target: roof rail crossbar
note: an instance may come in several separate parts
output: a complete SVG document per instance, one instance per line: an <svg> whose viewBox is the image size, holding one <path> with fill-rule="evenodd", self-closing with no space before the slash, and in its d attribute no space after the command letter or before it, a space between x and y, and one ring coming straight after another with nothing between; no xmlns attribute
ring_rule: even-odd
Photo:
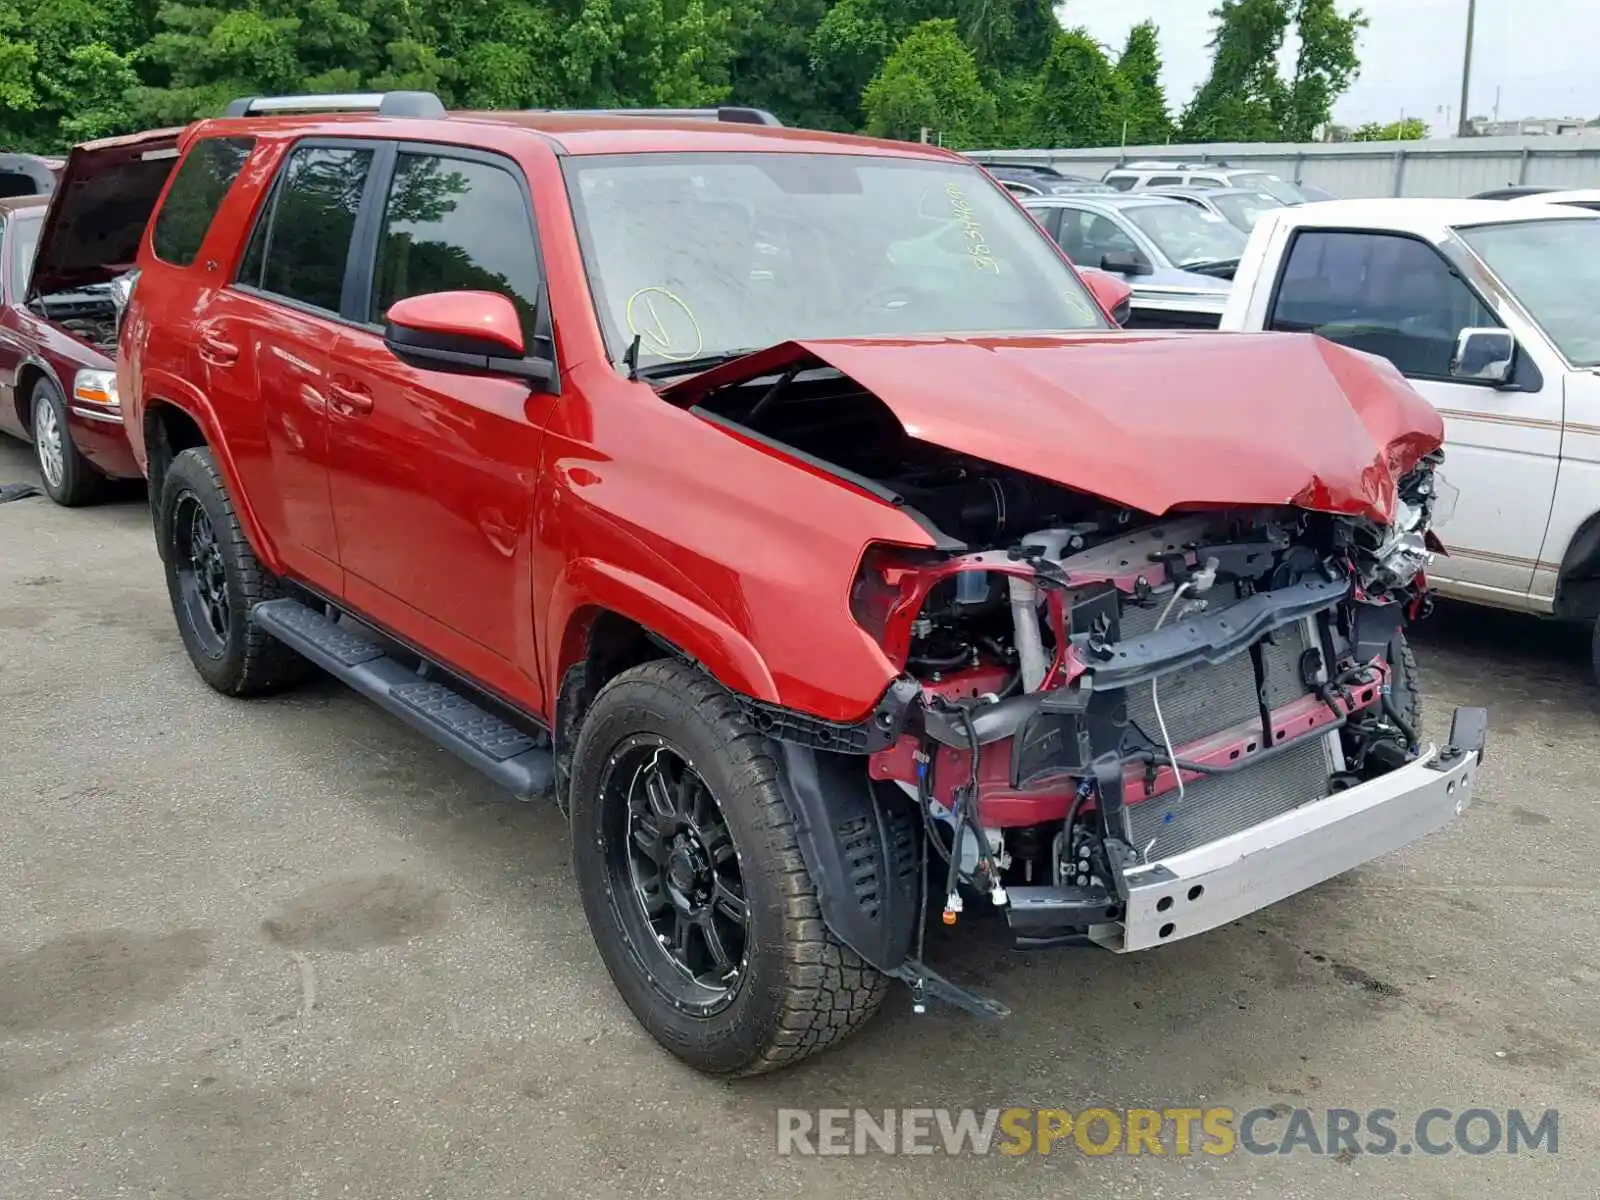
<svg viewBox="0 0 1600 1200"><path fill-rule="evenodd" d="M325 111L347 111L370 112L379 116L433 119L445 117L447 111L438 96L431 92L417 91L392 91L384 93L350 93L238 98L227 106L224 115L230 117Z"/></svg>
<svg viewBox="0 0 1600 1200"><path fill-rule="evenodd" d="M535 109L526 111L555 115L649 117L705 120L726 123L750 124L782 127L782 122L771 112L759 108L736 106L720 106L712 108L611 108L589 109Z"/></svg>

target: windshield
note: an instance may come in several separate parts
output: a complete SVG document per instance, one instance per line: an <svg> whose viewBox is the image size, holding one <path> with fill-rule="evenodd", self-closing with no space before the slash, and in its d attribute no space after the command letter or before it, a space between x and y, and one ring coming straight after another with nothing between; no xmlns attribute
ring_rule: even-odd
<svg viewBox="0 0 1600 1200"><path fill-rule="evenodd" d="M614 359L620 360L637 337L640 363L680 361L755 349L791 339L941 333L1027 332L1105 328L1105 318L1041 229L975 166L880 156L772 153L650 154L568 159L565 166L588 277Z"/></svg>
<svg viewBox="0 0 1600 1200"><path fill-rule="evenodd" d="M1129 205L1123 213L1149 237L1172 264L1181 267L1241 259L1247 239L1246 235L1223 218L1182 201L1168 203Z"/></svg>
<svg viewBox="0 0 1600 1200"><path fill-rule="evenodd" d="M1240 172L1230 176L1230 183L1236 187L1263 192L1277 199L1285 205L1297 205L1307 202L1307 196L1294 184L1283 180L1275 175L1264 172Z"/></svg>
<svg viewBox="0 0 1600 1200"><path fill-rule="evenodd" d="M1600 366L1600 219L1545 220L1459 229L1459 235L1524 307L1570 362L1583 367Z"/></svg>
<svg viewBox="0 0 1600 1200"><path fill-rule="evenodd" d="M1264 192L1236 194L1216 194L1211 197L1212 202L1233 225L1243 231L1251 230L1261 215L1270 210L1285 206L1283 202Z"/></svg>
<svg viewBox="0 0 1600 1200"><path fill-rule="evenodd" d="M42 221L38 219L16 218L12 233L13 241L10 268L10 286L13 299L20 302L26 294L27 285L36 253Z"/></svg>

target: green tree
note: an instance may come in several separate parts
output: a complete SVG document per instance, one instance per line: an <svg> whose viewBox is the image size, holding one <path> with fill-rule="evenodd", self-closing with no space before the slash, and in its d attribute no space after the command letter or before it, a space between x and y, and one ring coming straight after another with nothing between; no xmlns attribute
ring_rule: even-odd
<svg viewBox="0 0 1600 1200"><path fill-rule="evenodd" d="M1150 20L1134 25L1115 68L1125 96L1126 143L1140 145L1161 143L1169 140L1173 129L1160 76L1162 67L1157 26Z"/></svg>
<svg viewBox="0 0 1600 1200"><path fill-rule="evenodd" d="M1422 140L1428 137L1429 131L1426 121L1413 117L1386 124L1371 122L1361 125L1352 132L1349 140L1370 142L1379 141L1393 141Z"/></svg>
<svg viewBox="0 0 1600 1200"><path fill-rule="evenodd" d="M1055 148L1114 146L1120 138L1125 101L1123 83L1107 59L1103 49L1080 28L1059 33L1039 75L1032 125L1038 145Z"/></svg>
<svg viewBox="0 0 1600 1200"><path fill-rule="evenodd" d="M1277 58L1288 32L1290 0L1225 0L1210 14L1219 23L1210 45L1214 54L1212 71L1181 116L1181 137L1190 142L1278 140L1281 134L1280 114L1285 106L1285 88L1277 72Z"/></svg>
<svg viewBox="0 0 1600 1200"><path fill-rule="evenodd" d="M1280 120L1282 141L1311 142L1318 129L1331 121L1333 103L1346 92L1360 70L1356 44L1361 31L1368 27L1369 22L1359 8L1341 15L1334 0L1296 0L1295 20L1299 41L1294 77L1289 84Z"/></svg>
<svg viewBox="0 0 1600 1200"><path fill-rule="evenodd" d="M924 127L938 134L942 144L955 148L970 148L992 136L996 113L994 99L981 84L974 56L961 39L955 20L931 20L915 26L891 53L884 66L864 90L863 99L867 131L876 136L915 139Z"/></svg>

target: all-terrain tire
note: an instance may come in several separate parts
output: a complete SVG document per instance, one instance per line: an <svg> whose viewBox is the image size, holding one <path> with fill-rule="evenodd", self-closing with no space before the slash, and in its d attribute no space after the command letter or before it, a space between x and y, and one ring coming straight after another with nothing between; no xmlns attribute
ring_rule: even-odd
<svg viewBox="0 0 1600 1200"><path fill-rule="evenodd" d="M1397 633L1390 644L1388 657L1391 668L1390 691L1391 698L1401 715L1420 739L1423 710L1420 671L1412 648L1404 633Z"/></svg>
<svg viewBox="0 0 1600 1200"><path fill-rule="evenodd" d="M30 424L35 454L45 491L54 502L64 507L79 507L96 503L104 497L107 489L107 479L77 448L71 436L66 404L55 384L46 377L36 383L31 397Z"/></svg>
<svg viewBox="0 0 1600 1200"><path fill-rule="evenodd" d="M889 980L834 937L821 918L816 889L800 855L793 818L779 785L780 769L767 740L751 729L734 698L701 671L677 661L663 659L619 674L600 691L584 718L573 757L571 821L575 873L588 920L605 966L636 1018L660 1044L697 1070L719 1076L751 1076L790 1065L843 1039L871 1017L885 996ZM674 1002L652 971L660 969L658 947L642 945L623 916L623 905L638 905L634 892L607 864L608 834L615 841L616 794L607 777L620 749L644 737L665 745L699 775L717 802L736 851L747 911L745 964L725 1006L713 1012L688 1011Z"/></svg>
<svg viewBox="0 0 1600 1200"><path fill-rule="evenodd" d="M1600 619L1593 624L1591 650L1593 677L1596 684L1600 686Z"/></svg>
<svg viewBox="0 0 1600 1200"><path fill-rule="evenodd" d="M282 583L260 564L244 533L210 448L198 447L178 453L166 471L158 503L156 528L170 596L181 638L198 673L214 690L236 697L264 694L300 683L316 670L311 663L249 622L250 609L257 603L283 596ZM193 578L198 572L192 558L190 536L203 515L216 555L207 555L213 579L219 575L220 620L210 626L194 601Z"/></svg>

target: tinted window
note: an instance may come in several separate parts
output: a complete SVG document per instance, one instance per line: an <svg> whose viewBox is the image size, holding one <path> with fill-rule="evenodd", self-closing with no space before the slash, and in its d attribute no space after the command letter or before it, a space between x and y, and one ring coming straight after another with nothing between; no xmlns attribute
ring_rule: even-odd
<svg viewBox="0 0 1600 1200"><path fill-rule="evenodd" d="M1408 376L1447 378L1458 333L1464 328L1501 324L1456 275L1433 247L1417 239L1387 234L1332 232L1304 232L1295 237L1274 304L1270 325L1272 329L1313 332L1343 345L1385 357Z"/></svg>
<svg viewBox="0 0 1600 1200"><path fill-rule="evenodd" d="M164 261L179 266L189 266L197 256L213 219L230 187L241 171L254 145L253 138L206 138L192 146L178 170L155 221L152 236L153 251Z"/></svg>
<svg viewBox="0 0 1600 1200"><path fill-rule="evenodd" d="M521 317L525 338L531 346L540 275L526 196L517 180L506 170L481 162L431 155L401 153L387 199L376 264L369 320L382 324L387 309L398 300L418 294L460 290L481 290L502 293L513 301Z"/></svg>
<svg viewBox="0 0 1600 1200"><path fill-rule="evenodd" d="M1182 183L1184 179L1179 175L1159 175L1151 176L1146 182L1146 186L1153 187L1178 185Z"/></svg>
<svg viewBox="0 0 1600 1200"><path fill-rule="evenodd" d="M277 295L332 312L340 311L346 265L356 218L374 152L368 149L304 146L292 151L281 171L269 208L262 214L241 268L239 281Z"/></svg>
<svg viewBox="0 0 1600 1200"><path fill-rule="evenodd" d="M1132 189L1136 181L1136 177L1127 175L1112 175L1105 178L1104 182L1118 191L1128 191Z"/></svg>

